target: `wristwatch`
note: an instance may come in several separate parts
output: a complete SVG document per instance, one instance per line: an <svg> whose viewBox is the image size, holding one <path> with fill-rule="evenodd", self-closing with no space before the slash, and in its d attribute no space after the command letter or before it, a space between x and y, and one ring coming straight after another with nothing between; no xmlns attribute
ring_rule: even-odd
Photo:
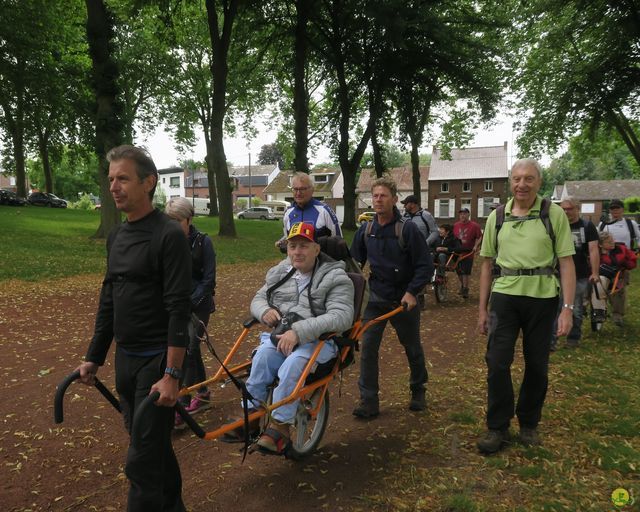
<svg viewBox="0 0 640 512"><path fill-rule="evenodd" d="M570 304L566 303L564 305L563 303L563 308L569 309L569 310L573 311L574 309L574 304Z"/></svg>
<svg viewBox="0 0 640 512"><path fill-rule="evenodd" d="M164 373L169 375L175 379L179 380L182 376L182 372L180 368L174 367L166 367Z"/></svg>

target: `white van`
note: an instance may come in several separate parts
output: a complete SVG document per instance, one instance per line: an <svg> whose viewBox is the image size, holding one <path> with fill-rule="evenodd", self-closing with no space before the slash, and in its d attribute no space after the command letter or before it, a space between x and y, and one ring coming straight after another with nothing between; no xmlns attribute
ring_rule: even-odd
<svg viewBox="0 0 640 512"><path fill-rule="evenodd" d="M264 201L260 203L260 206L268 207L272 209L274 216L279 219L282 219L286 210L290 207L290 203L286 201Z"/></svg>
<svg viewBox="0 0 640 512"><path fill-rule="evenodd" d="M210 198L201 198L195 197L197 198L188 198L192 203L194 207L194 211L195 215L209 215L210 211Z"/></svg>

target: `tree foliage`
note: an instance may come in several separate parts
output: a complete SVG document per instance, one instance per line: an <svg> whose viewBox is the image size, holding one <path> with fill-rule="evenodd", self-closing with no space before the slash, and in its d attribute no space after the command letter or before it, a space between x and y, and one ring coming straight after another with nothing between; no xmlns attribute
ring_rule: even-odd
<svg viewBox="0 0 640 512"><path fill-rule="evenodd" d="M512 88L524 120L518 143L524 154L537 154L543 151L555 152L569 136L583 132L594 134L600 127L616 130L635 159L640 163L640 143L630 120L637 120L640 106L640 22L640 11L637 2L606 0L537 0L513 2L511 14L518 29L510 33Z"/></svg>

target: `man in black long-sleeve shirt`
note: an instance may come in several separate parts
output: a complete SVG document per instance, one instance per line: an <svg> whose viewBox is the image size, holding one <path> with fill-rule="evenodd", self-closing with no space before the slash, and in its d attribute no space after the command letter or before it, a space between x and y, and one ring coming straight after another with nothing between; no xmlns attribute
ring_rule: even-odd
<svg viewBox="0 0 640 512"><path fill-rule="evenodd" d="M127 221L111 232L107 242L107 273L102 287L94 334L83 363L79 367L81 383L92 384L99 367L103 365L112 341L116 341L116 384L127 429L131 432L135 410L152 391L161 393L155 407L140 421L139 437L130 441L125 469L130 485L127 511L132 512L162 511L181 512L186 511L181 497L181 474L171 443L171 431L174 419L172 408L178 396L180 375L188 336L191 282L191 257L188 243L178 223L152 207L152 199L157 182L157 170L147 151L131 146L119 146L108 153L110 191L118 209L126 213Z"/></svg>
<svg viewBox="0 0 640 512"><path fill-rule="evenodd" d="M406 353L410 368L410 381L411 399L409 405L409 410L418 411L426 408L425 387L428 377L420 335L420 309L416 308L417 296L431 278L433 271L432 259L424 237L413 222L403 222L396 205L398 199L396 182L388 178L379 178L372 183L372 201L376 216L371 225L367 224L360 227L353 240L351 251L352 257L362 265L368 260L371 268L369 300L364 315L364 322L389 312L399 303L407 303L407 310L389 319ZM379 348L386 325L385 321L372 325L365 333L362 341L359 385L361 401L352 414L358 417L368 419L379 415L378 380Z"/></svg>

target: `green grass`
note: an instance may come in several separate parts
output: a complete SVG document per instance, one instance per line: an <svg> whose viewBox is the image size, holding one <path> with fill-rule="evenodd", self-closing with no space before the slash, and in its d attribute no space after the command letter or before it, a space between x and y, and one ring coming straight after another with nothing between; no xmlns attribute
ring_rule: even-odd
<svg viewBox="0 0 640 512"><path fill-rule="evenodd" d="M1 235L0 252L0 281L14 278L29 281L37 281L42 279L105 272L105 240L94 240L90 238L96 231L100 222L100 212L79 210L0 206L0 231ZM274 260L282 257L274 247L274 242L283 234L281 221L235 220L237 238L217 237L219 226L217 218L197 217L194 223L199 229L211 235L216 251L218 264L228 264L249 261Z"/></svg>
<svg viewBox="0 0 640 512"><path fill-rule="evenodd" d="M584 323L583 341L579 349L560 349L551 356L549 389L540 426L544 446L525 448L515 440L508 448L493 456L483 457L476 452L475 441L484 428L487 388L480 382L485 373L483 344L471 334L469 341L475 352L461 360L447 375L435 377L429 388L430 408L420 436L410 440L412 450L430 461L422 467L414 461L416 478L408 478L404 469L407 463L400 457L391 457L386 461L385 472L400 475L396 483L376 491L388 503L402 502L413 503L417 498L430 505L424 509L445 512L476 510L499 511L593 511L612 510L611 493L620 486L634 495L637 503L619 510L640 510L640 338L640 272L634 271L631 276L625 325L622 330L608 320L600 333L592 333L588 322ZM520 355L514 364L514 384L517 388L521 380L522 364ZM513 421L512 434L517 433L517 422ZM375 511L391 510L376 506Z"/></svg>

